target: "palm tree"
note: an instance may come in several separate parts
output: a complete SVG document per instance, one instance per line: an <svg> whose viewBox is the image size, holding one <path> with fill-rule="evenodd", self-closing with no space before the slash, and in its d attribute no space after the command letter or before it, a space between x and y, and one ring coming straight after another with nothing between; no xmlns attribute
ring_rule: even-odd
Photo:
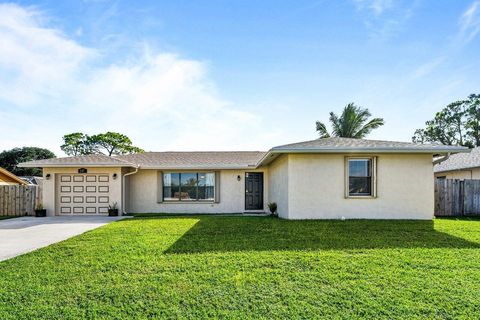
<svg viewBox="0 0 480 320"><path fill-rule="evenodd" d="M329 120L332 126L332 134L329 133L324 123L317 121L316 124L316 131L318 131L321 138L335 137L356 138L361 139L367 136L372 130L384 125L384 121L383 118L375 118L369 121L367 120L372 116L368 109L356 106L354 103L350 103L345 106L340 117L331 111Z"/></svg>

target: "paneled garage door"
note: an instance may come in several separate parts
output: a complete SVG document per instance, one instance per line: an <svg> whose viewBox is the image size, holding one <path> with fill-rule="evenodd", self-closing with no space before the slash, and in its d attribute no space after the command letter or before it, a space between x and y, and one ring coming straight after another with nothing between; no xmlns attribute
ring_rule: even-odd
<svg viewBox="0 0 480 320"><path fill-rule="evenodd" d="M107 214L110 201L110 178L108 174L59 174L57 186L57 214L65 215L74 214Z"/></svg>

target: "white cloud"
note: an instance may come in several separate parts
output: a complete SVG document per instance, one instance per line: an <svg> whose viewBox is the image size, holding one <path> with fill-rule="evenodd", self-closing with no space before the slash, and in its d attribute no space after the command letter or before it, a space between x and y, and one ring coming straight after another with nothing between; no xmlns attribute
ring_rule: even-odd
<svg viewBox="0 0 480 320"><path fill-rule="evenodd" d="M81 45L58 30L46 26L46 17L38 10L3 3L0 7L0 97L0 116L8 120L0 146L0 150L23 145L37 145L52 148L58 153L62 135L69 132L80 131L91 133L113 130L128 134L136 144L149 150L172 149L176 150L237 149L264 149L271 146L271 139L278 136L277 131L266 126L260 116L247 112L220 97L214 85L208 77L206 64L200 61L182 58L172 53L152 52L147 46L141 55L132 57L126 62L117 61L106 65L98 51Z"/></svg>
<svg viewBox="0 0 480 320"><path fill-rule="evenodd" d="M460 36L465 43L469 42L475 38L480 31L480 0L476 0L478 1L474 1L462 15L459 20L460 30Z"/></svg>
<svg viewBox="0 0 480 320"><path fill-rule="evenodd" d="M24 9L18 6L10 4L0 4L0 79L1 83L0 90L0 97L6 100L19 105L31 104L41 96L55 97L60 89L64 89L71 84L71 75L78 71L81 63L94 54L93 50L85 48L70 40L57 30L40 27L45 18L40 13L33 9Z"/></svg>
<svg viewBox="0 0 480 320"><path fill-rule="evenodd" d="M383 13L386 10L392 7L393 5L393 0L354 0L355 4L356 4L358 9L367 9L372 11L375 15L379 15Z"/></svg>
<svg viewBox="0 0 480 320"><path fill-rule="evenodd" d="M440 65L445 62L446 58L446 56L442 56L435 58L419 66L413 71L412 76L413 79L416 79L424 77L430 74L436 70Z"/></svg>
<svg viewBox="0 0 480 320"><path fill-rule="evenodd" d="M412 2L407 4L393 0L352 0L357 10L360 14L365 26L369 33L369 37L374 40L386 41L402 31L405 25L412 16L418 4L418 0Z"/></svg>

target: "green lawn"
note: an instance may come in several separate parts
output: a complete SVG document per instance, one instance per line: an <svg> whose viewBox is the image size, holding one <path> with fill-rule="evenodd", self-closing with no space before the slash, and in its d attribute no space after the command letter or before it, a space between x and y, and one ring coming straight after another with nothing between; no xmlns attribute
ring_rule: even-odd
<svg viewBox="0 0 480 320"><path fill-rule="evenodd" d="M16 218L16 216L0 216L0 220L11 219L12 218Z"/></svg>
<svg viewBox="0 0 480 320"><path fill-rule="evenodd" d="M319 318L446 318L478 318L480 314L480 220L439 219L430 221L288 221L270 218L197 216L193 217L134 218L117 222L55 245L0 263L0 319L43 319L114 318L118 319L175 318Z"/></svg>

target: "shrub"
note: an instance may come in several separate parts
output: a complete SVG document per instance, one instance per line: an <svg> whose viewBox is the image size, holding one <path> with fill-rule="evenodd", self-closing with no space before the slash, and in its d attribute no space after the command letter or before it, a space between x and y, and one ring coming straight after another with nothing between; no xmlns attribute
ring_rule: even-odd
<svg viewBox="0 0 480 320"><path fill-rule="evenodd" d="M272 203L268 203L268 204L269 212L270 210L272 216L276 216L277 214L277 206L276 202L270 202Z"/></svg>

